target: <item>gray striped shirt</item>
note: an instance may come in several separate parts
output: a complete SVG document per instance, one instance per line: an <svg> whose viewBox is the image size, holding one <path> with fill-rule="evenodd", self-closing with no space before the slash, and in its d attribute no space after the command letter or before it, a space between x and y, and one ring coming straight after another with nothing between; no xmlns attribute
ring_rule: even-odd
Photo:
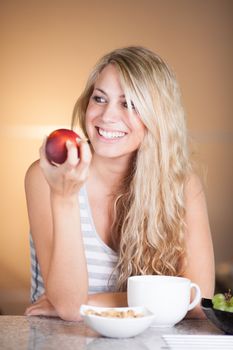
<svg viewBox="0 0 233 350"><path fill-rule="evenodd" d="M104 243L96 231L91 213L85 186L84 185L79 194L81 227L87 264L89 285L89 293L107 292L116 290L115 285L116 284L117 272L113 270L117 263L118 255L108 246ZM35 302L44 291L44 285L32 237L30 234L31 269L31 301Z"/></svg>

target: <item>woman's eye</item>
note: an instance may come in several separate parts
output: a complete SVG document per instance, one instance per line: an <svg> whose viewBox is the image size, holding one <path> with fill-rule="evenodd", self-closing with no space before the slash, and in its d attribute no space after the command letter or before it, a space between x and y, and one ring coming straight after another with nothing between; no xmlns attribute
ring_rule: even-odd
<svg viewBox="0 0 233 350"><path fill-rule="evenodd" d="M106 101L104 97L95 95L95 96L92 97L94 101L96 101L98 103L105 103Z"/></svg>
<svg viewBox="0 0 233 350"><path fill-rule="evenodd" d="M131 107L134 111L136 109L135 106L131 100ZM128 104L125 100L125 102L123 102L123 106L126 108L128 108Z"/></svg>

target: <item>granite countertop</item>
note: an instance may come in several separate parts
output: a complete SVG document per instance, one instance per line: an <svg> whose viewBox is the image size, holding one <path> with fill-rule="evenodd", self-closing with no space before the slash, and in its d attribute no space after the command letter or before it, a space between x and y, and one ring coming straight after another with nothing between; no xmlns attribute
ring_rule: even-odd
<svg viewBox="0 0 233 350"><path fill-rule="evenodd" d="M118 339L104 338L89 328L82 322L68 322L55 318L40 317L34 316L29 317L23 316L0 316L0 348L4 350L9 350L13 349L42 350L62 349L97 350L118 350L122 349L127 350L143 350L166 349L165 344L161 336L168 334L187 334L192 335L196 334L203 335L217 335L224 334L207 320L184 320L172 328L159 328L151 327L136 337L124 339Z"/></svg>

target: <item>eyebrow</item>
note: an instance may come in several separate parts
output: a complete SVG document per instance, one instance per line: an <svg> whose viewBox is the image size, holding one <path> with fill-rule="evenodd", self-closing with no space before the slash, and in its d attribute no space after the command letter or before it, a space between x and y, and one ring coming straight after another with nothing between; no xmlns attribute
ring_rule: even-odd
<svg viewBox="0 0 233 350"><path fill-rule="evenodd" d="M106 96L108 95L105 91L100 88L97 87L93 90L97 90L102 93ZM123 94L118 97L122 98L125 98L125 94Z"/></svg>

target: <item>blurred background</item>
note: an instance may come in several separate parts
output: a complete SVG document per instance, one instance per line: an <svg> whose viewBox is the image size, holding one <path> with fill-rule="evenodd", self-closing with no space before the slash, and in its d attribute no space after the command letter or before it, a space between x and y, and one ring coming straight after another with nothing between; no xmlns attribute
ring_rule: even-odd
<svg viewBox="0 0 233 350"><path fill-rule="evenodd" d="M0 192L1 196L0 209L0 309L2 314L22 314L29 301L30 275L30 265L28 233L29 229L24 190L24 178L26 170L33 161L38 158L38 151L44 136L54 129L60 127L69 127L74 103L82 90L90 69L99 57L110 50L127 45L140 45L145 46L159 53L175 71L180 84L187 116L188 128L194 143L195 157L200 163L204 178L216 259L216 289L229 288L233 286L233 155L233 63L233 1L228 0L69 0L1 0L0 5L1 46L0 85L1 90L0 113L0 145L1 153Z"/></svg>

